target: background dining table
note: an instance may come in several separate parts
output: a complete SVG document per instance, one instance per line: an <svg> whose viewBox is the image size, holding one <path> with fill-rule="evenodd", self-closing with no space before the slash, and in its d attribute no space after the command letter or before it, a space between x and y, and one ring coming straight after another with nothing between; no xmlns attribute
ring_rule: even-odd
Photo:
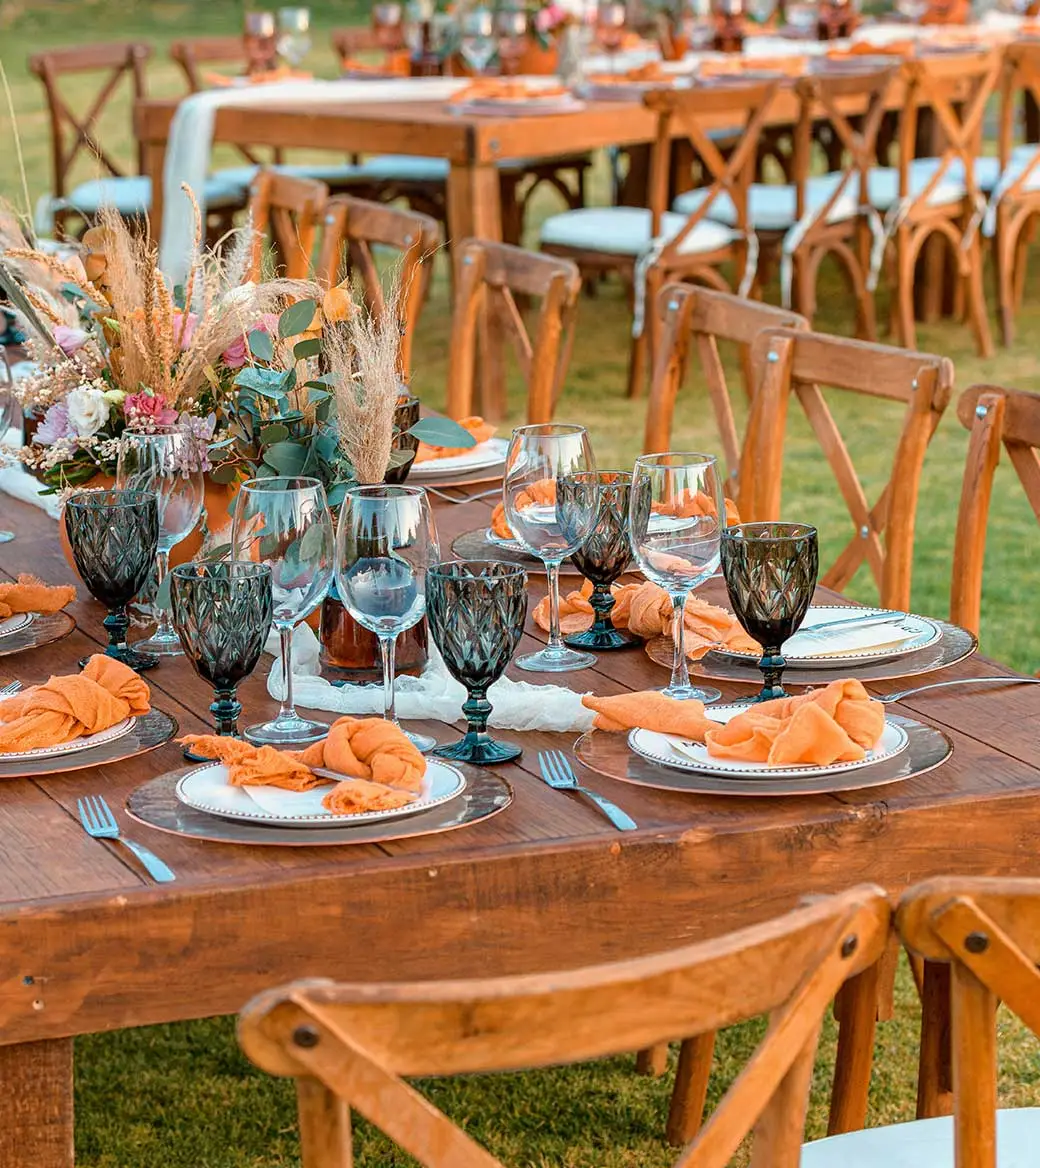
<svg viewBox="0 0 1040 1168"><path fill-rule="evenodd" d="M584 799L551 789L538 778L537 751L571 748L575 735L498 732L524 746L523 758L498 770L514 789L515 801L496 817L458 831L386 843L319 847L254 847L196 841L149 829L125 816L123 802L143 782L186 765L175 742L134 760L32 780L7 780L0 795L0 1165L66 1168L73 1163L72 1038L78 1034L232 1013L263 988L298 977L332 977L347 981L480 977L575 966L668 948L767 918L790 908L802 897L872 880L895 894L915 881L942 873L1040 876L1040 695L1035 686L940 689L891 708L944 729L954 743L953 757L931 773L869 791L782 798L701 796L641 788L582 772L582 780L623 808L640 827L622 835ZM30 505L5 500L4 521L18 537L3 550L0 580L29 569L50 583L74 582L51 520ZM0 660L0 685L14 677L29 685L75 669L77 660L104 645L103 609L82 592L71 610L80 627L64 641ZM76 817L76 799L103 793L128 834L144 843L175 871L176 882L156 886L121 847L87 836ZM663 686L667 673L637 648L601 656L595 668L552 679L573 689L608 694ZM181 658L148 673L154 703L176 717L184 733L208 727L211 693ZM487 524L493 499L435 506L443 548L457 535ZM266 659L239 692L250 719L271 712ZM1009 672L974 656L949 669L942 677ZM546 638L529 620L521 653ZM870 684L873 692L892 692L912 684L904 679ZM425 723L443 741L458 736L458 727ZM723 603L724 585L713 579L701 594ZM531 576L531 604L543 593L544 577ZM722 683L728 699L753 692Z"/></svg>

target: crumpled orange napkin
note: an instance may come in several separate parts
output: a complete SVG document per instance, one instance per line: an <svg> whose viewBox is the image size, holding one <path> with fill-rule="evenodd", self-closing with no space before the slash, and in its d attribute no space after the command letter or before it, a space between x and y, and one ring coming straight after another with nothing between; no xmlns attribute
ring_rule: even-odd
<svg viewBox="0 0 1040 1168"><path fill-rule="evenodd" d="M560 622L561 632L567 635L584 631L592 627L595 617L589 598L593 590L592 582L585 579L581 589L560 597ZM610 588L616 602L610 615L614 628L625 629L628 625L632 597L643 587L637 583L621 585L615 584ZM545 596L535 607L532 614L535 623L545 631L550 631L549 597Z"/></svg>
<svg viewBox="0 0 1040 1168"><path fill-rule="evenodd" d="M682 491L668 502L656 502L651 504L651 511L656 514L666 515L678 518L687 518L704 515L716 515L715 501L704 492ZM726 514L726 527L740 524L741 520L736 503L731 498L724 498Z"/></svg>
<svg viewBox="0 0 1040 1168"><path fill-rule="evenodd" d="M417 794L421 791L427 760L397 726L380 718L355 719L345 715L333 723L327 737L295 755L307 766L324 767L354 778L369 780Z"/></svg>
<svg viewBox="0 0 1040 1168"><path fill-rule="evenodd" d="M357 814L371 811L392 810L413 802L417 796L409 792L359 778L354 778L337 783L323 799L323 807L334 814Z"/></svg>
<svg viewBox="0 0 1040 1168"><path fill-rule="evenodd" d="M698 660L713 649L723 647L739 651L760 652L760 647L741 627L732 613L691 594L687 598L684 613L685 648L688 658ZM671 636L673 631L673 605L665 589L647 580L628 599L629 608L627 627L630 632L647 639L660 635Z"/></svg>
<svg viewBox="0 0 1040 1168"><path fill-rule="evenodd" d="M53 676L48 681L0 702L0 754L20 752L63 744L81 737L101 732L129 717L146 714L150 708L150 688L139 675L119 661L101 654L94 654L79 675Z"/></svg>
<svg viewBox="0 0 1040 1168"><path fill-rule="evenodd" d="M228 783L233 786L255 786L266 785L297 792L306 791L329 782L326 778L316 775L291 752L282 752L269 745L255 746L241 739L225 736L204 734L184 736L178 740L200 756L222 762L229 769Z"/></svg>
<svg viewBox="0 0 1040 1168"><path fill-rule="evenodd" d="M859 761L881 738L885 725L884 706L870 698L861 682L855 679L835 680L822 690L761 703L736 716L725 725L712 728L704 738L712 756L775 765L828 765L840 761Z"/></svg>
<svg viewBox="0 0 1040 1168"><path fill-rule="evenodd" d="M16 614L29 613L56 613L76 599L76 589L70 586L48 586L32 575L20 574L15 583L0 583L0 619L4 619Z"/></svg>
<svg viewBox="0 0 1040 1168"><path fill-rule="evenodd" d="M459 419L457 423L470 433L475 439L477 444L485 442L494 436L497 427L484 421L481 416L475 415ZM436 447L420 442L414 458L414 464L459 455L469 452L473 447L463 448Z"/></svg>
<svg viewBox="0 0 1040 1168"><path fill-rule="evenodd" d="M556 499L556 483L554 479L546 479L537 481L518 493L515 502L516 509L521 510L528 506L554 506ZM498 503L492 512L491 527L495 534L504 539L513 539L514 536L505 515L504 503Z"/></svg>
<svg viewBox="0 0 1040 1168"><path fill-rule="evenodd" d="M617 732L640 728L662 733L673 734L700 742L717 725L706 717L703 703L696 700L677 700L657 691L644 691L605 697L589 694L582 697L583 706L596 712L594 726L598 729Z"/></svg>
<svg viewBox="0 0 1040 1168"><path fill-rule="evenodd" d="M462 89L456 92L450 99L451 104L478 100L515 101L536 98L562 96L570 91L564 86L534 86L520 79L496 78L478 78Z"/></svg>

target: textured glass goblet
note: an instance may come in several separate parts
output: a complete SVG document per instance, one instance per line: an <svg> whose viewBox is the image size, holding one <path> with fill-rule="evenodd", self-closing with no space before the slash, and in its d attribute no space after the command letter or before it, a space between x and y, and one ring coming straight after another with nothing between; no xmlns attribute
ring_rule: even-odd
<svg viewBox="0 0 1040 1168"><path fill-rule="evenodd" d="M254 670L267 639L273 616L271 569L268 565L241 561L224 561L215 563L195 562L173 568L171 575L171 602L175 627L185 654L198 674L213 686L215 699L210 708L218 735L240 737L237 720L243 708L236 695L237 684Z"/></svg>
<svg viewBox="0 0 1040 1168"><path fill-rule="evenodd" d="M410 454L412 457L389 467L384 477L385 482L391 484L400 484L405 482L412 468L415 454L419 445L419 439L407 431L420 419L420 402L418 398L403 393L398 399L394 415L395 436L393 441L392 452L399 457Z"/></svg>
<svg viewBox="0 0 1040 1168"><path fill-rule="evenodd" d="M774 522L737 525L723 530L721 544L721 563L734 613L744 630L764 647L759 666L764 676L764 687L754 700L761 701L787 696L782 686L782 673L786 663L782 654L782 644L797 631L811 602L818 575L818 545L816 528L804 524Z"/></svg>
<svg viewBox="0 0 1040 1168"><path fill-rule="evenodd" d="M461 708L467 719L467 732L459 742L437 748L433 753L439 757L480 765L509 761L522 755L521 747L491 739L486 730L492 706L486 697L487 689L501 676L516 650L522 637L527 609L527 573L520 567L496 561L458 561L438 564L427 570L426 599L429 628L450 673L467 688L468 698Z"/></svg>
<svg viewBox="0 0 1040 1168"><path fill-rule="evenodd" d="M128 645L126 639L129 622L126 607L145 584L155 560L159 534L159 512L155 492L128 489L81 492L70 497L65 504L63 514L66 531L77 570L91 595L109 608L104 624L110 639L106 653L139 672L159 664L158 656L139 652Z"/></svg>
<svg viewBox="0 0 1040 1168"><path fill-rule="evenodd" d="M638 637L614 627L610 615L615 603L610 587L625 571L632 559L629 525L631 474L621 471L582 472L562 478L557 482L557 504L565 524L570 525L570 510L576 507L581 515L595 502L595 492L599 494L599 510L595 526L583 544L571 557L572 562L594 586L590 601L595 614L594 624L589 630L564 636L564 644L575 648L599 650L621 649L640 643Z"/></svg>

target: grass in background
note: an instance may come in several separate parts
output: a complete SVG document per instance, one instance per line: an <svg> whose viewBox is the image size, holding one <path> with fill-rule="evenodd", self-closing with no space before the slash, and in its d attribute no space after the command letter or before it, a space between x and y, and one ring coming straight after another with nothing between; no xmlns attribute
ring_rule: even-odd
<svg viewBox="0 0 1040 1168"><path fill-rule="evenodd" d="M86 1168L287 1168L298 1163L292 1087L254 1071L236 1049L231 1019L218 1019L86 1037L77 1042L77 1162ZM630 1057L566 1069L431 1083L429 1095L506 1162L524 1168L664 1168L676 1158L661 1142L672 1075L658 1081L636 1077ZM50 189L49 130L40 87L24 65L29 53L46 47L110 39L146 39L156 47L148 84L153 95L180 94L184 84L165 56L166 45L179 36L233 33L240 27L242 4L235 0L137 2L98 0L0 1L0 54L11 84L33 200ZM629 465L640 449L645 405L623 397L631 318L618 286L609 284L580 310L575 350L559 415L588 425L600 465ZM1008 466L1002 464L994 494L987 556L982 638L984 651L1028 671L1040 666L1032 592L1038 583L1036 521ZM948 611L950 561L966 438L951 408L935 436L927 458L919 510L913 598L915 610L943 617ZM852 533L849 519L812 434L794 403L790 411L784 489L784 518L809 521L820 527L824 562L830 562ZM1040 321L1035 272L1030 280L1016 346L986 363L975 357L969 329L948 322L920 328L919 347L953 359L960 389L979 381L1036 389L1036 345ZM916 998L904 969L898 984L896 1020L879 1027L871 1122L912 1118L918 1018ZM831 403L872 502L887 477L900 411L881 401L852 401L833 394ZM433 407L444 404L450 315L444 258L416 340L415 388ZM1004 1014L1000 1023L1003 1059L1002 1099L1011 1105L1036 1104L1039 1067L1022 1027ZM704 385L695 376L679 398L674 431L674 447L714 449L717 444ZM312 2L315 49L309 64L317 74L332 75L336 64L326 41L329 28L365 20L366 6L353 0ZM762 1029L753 1025L730 1030L720 1042L713 1098L739 1068ZM844 334L852 329L848 299L834 272L825 272L817 327ZM835 1030L828 1020L814 1082L809 1134L823 1135ZM102 140L129 166L133 156L129 106L116 103L101 127ZM363 1124L359 1132L359 1168L391 1168L411 1162ZM0 195L22 204L9 118L0 109ZM867 601L877 594L862 571L850 591ZM509 422L520 420L524 405L519 383L513 386ZM537 201L532 224L558 207L548 195ZM90 82L69 87L75 109L93 89ZM76 176L81 180L96 176L88 162ZM238 163L230 150L215 163ZM595 185L605 189L602 166Z"/></svg>

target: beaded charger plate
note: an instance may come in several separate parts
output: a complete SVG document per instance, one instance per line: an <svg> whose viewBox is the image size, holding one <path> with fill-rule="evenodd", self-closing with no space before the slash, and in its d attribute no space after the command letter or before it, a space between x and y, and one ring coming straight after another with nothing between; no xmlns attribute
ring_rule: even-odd
<svg viewBox="0 0 1040 1168"><path fill-rule="evenodd" d="M144 754L166 743L178 733L178 724L171 715L154 708L146 714L135 719L132 727L120 736L71 755L61 755L43 758L22 755L16 759L9 756L0 755L0 779L38 777L109 764Z"/></svg>
<svg viewBox="0 0 1040 1168"><path fill-rule="evenodd" d="M832 793L878 787L905 780L934 769L946 761L953 752L953 743L943 732L912 719L889 714L886 720L906 733L907 746L893 757L858 770L806 778L746 779L678 770L655 763L631 751L625 734L596 730L585 733L575 744L574 753L581 763L597 773L620 781L661 790L739 796L782 796Z"/></svg>
<svg viewBox="0 0 1040 1168"><path fill-rule="evenodd" d="M38 648L58 641L69 635L76 627L75 618L63 611L51 614L33 614L28 622L19 624L5 633L0 632L0 657Z"/></svg>
<svg viewBox="0 0 1040 1168"><path fill-rule="evenodd" d="M301 829L222 819L188 807L179 802L175 793L178 781L193 768L168 772L144 784L131 793L126 802L127 815L139 822L162 831L190 838L220 843L292 847L315 846L347 846L359 843L377 843L456 830L488 819L500 813L513 802L513 792L509 783L493 773L477 768L459 765L467 783L464 791L446 803L397 821L344 824L333 827Z"/></svg>

